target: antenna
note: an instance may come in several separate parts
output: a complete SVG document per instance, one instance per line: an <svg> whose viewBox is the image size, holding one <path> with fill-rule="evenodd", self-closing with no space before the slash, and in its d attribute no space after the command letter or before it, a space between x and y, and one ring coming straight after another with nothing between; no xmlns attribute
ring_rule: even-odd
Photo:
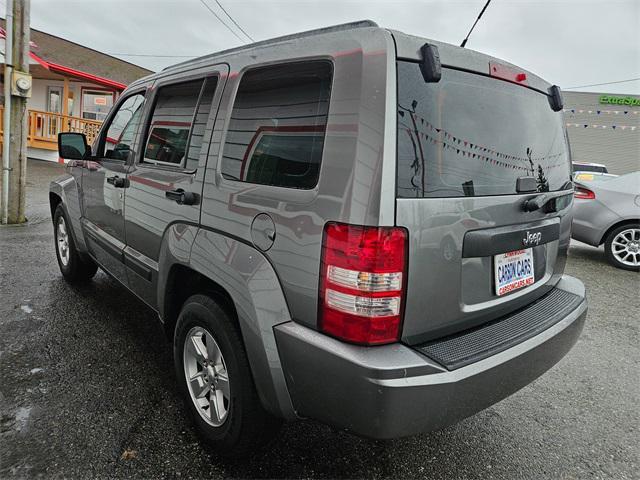
<svg viewBox="0 0 640 480"><path fill-rule="evenodd" d="M486 4L485 4L471 28L469 32L461 44L460 47L464 48L470 36L476 25L481 18L491 1L492 0L487 0Z"/></svg>

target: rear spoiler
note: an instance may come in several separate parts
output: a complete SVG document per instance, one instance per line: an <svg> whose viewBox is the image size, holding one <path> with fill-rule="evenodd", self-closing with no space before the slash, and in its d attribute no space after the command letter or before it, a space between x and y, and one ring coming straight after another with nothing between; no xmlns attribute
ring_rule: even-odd
<svg viewBox="0 0 640 480"><path fill-rule="evenodd" d="M544 91L529 85L527 73L521 69L514 68L512 65L494 61L490 61L489 64L488 72L479 71L477 73L494 77L513 83L531 88L545 94L553 111L557 112L563 110L563 100L560 88L556 85L550 86ZM432 43L424 43L420 48L420 54L419 65L423 78L426 83L435 83L440 82L442 66L438 46ZM457 68L463 70L467 69Z"/></svg>

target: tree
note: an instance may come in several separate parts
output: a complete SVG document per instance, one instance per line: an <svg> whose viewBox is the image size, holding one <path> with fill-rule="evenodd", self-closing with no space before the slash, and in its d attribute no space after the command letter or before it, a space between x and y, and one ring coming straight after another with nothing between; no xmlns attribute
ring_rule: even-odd
<svg viewBox="0 0 640 480"><path fill-rule="evenodd" d="M537 184L537 188L538 192L548 192L549 190L549 184L542 167L539 163L538 168L538 172L536 180Z"/></svg>

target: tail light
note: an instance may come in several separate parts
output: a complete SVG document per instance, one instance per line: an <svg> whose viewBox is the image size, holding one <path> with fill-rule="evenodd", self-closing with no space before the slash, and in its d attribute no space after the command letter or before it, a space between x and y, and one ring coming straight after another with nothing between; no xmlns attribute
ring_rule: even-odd
<svg viewBox="0 0 640 480"><path fill-rule="evenodd" d="M319 327L321 331L345 341L368 345L376 345L395 342L399 339L404 306L407 264L407 234L405 228L358 226L331 222L326 224L323 237L319 302Z"/></svg>
<svg viewBox="0 0 640 480"><path fill-rule="evenodd" d="M581 199L595 199L595 193L592 191L588 189L583 187L575 186L574 189L574 198Z"/></svg>
<svg viewBox="0 0 640 480"><path fill-rule="evenodd" d="M495 62L489 62L489 72L491 76L519 84L528 85L526 73L518 71L511 67L506 65Z"/></svg>

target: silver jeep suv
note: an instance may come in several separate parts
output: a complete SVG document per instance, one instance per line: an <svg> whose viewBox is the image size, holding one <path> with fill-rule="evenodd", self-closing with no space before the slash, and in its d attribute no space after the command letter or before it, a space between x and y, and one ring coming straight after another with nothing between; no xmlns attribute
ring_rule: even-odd
<svg viewBox="0 0 640 480"><path fill-rule="evenodd" d="M69 173L51 184L50 196L58 260L63 275L69 282L87 282L99 266L156 311L172 342L179 387L200 434L220 451L239 455L270 440L282 421L306 417L370 438L387 439L444 427L503 399L541 375L569 351L581 333L587 310L583 283L563 274L570 237L572 196L571 169L559 88L518 67L476 52L359 22L257 43L189 61L133 83L120 97L91 147L81 133L61 133L58 146Z"/></svg>

